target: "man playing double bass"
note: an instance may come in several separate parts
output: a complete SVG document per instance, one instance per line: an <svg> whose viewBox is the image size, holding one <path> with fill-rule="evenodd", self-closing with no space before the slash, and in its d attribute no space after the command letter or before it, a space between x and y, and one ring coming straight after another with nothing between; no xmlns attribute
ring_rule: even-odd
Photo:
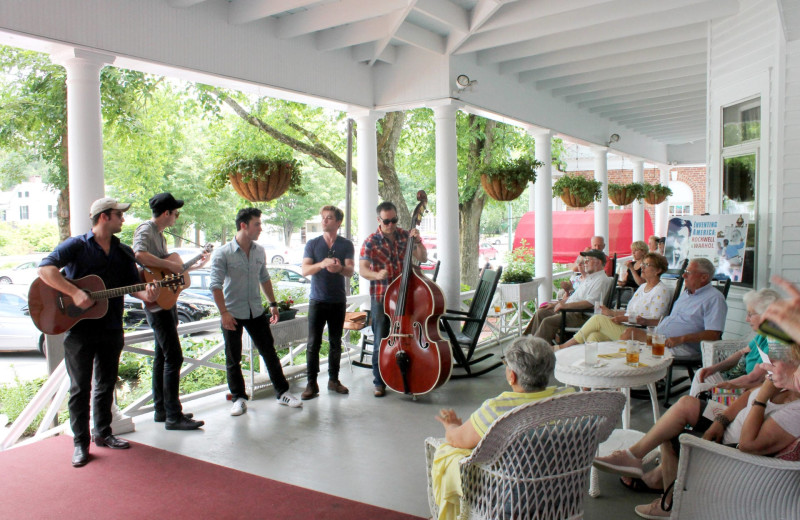
<svg viewBox="0 0 800 520"><path fill-rule="evenodd" d="M184 414L179 398L180 371L183 363L183 355L177 328L178 320L176 306L169 309L145 309L146 318L154 333L155 341L152 377L154 412L154 422L165 422L166 430L193 430L204 426L204 421L193 420L193 414ZM134 236L133 248L138 262L152 268L165 269L179 275L183 270L183 265L179 257L170 257L163 231L174 225L180 213L179 209L184 205L184 201L175 199L171 193L165 192L153 196L149 201L153 217L137 227ZM192 269L202 267L208 260L207 254Z"/></svg>
<svg viewBox="0 0 800 520"><path fill-rule="evenodd" d="M386 386L380 375L379 362L380 341L387 336L389 318L384 312L384 297L389 284L402 273L406 247L410 237L417 241L413 254L414 258L420 262L427 261L427 251L419 239L419 231L413 228L410 232L397 227L398 222L396 206L392 202L386 201L378 205L376 209L379 226L376 232L367 237L362 246L359 258L359 275L370 281L372 328L374 336L372 360L374 392L374 397L383 397L386 392Z"/></svg>

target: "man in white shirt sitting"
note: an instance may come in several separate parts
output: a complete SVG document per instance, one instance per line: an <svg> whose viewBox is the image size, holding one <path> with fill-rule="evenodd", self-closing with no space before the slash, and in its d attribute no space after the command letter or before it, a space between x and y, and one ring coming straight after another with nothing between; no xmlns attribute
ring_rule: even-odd
<svg viewBox="0 0 800 520"><path fill-rule="evenodd" d="M549 304L541 308L536 312L526 328L524 334L532 334L551 343L560 329L561 323L561 317L560 310L565 309L580 309L588 311L593 310L595 301L602 302L611 281L604 270L607 258L604 252L600 250L590 250L579 253L586 258L585 269L587 275L586 279L571 296L564 300ZM568 313L566 317L566 324L570 327L580 327L589 318L582 313Z"/></svg>

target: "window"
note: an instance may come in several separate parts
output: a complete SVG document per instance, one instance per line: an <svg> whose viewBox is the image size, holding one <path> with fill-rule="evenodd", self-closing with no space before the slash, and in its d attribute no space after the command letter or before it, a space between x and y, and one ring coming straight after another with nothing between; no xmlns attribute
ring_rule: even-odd
<svg viewBox="0 0 800 520"><path fill-rule="evenodd" d="M692 208L691 204L679 204L675 205L669 205L669 212L670 216L674 216L691 215L692 213Z"/></svg>
<svg viewBox="0 0 800 520"><path fill-rule="evenodd" d="M758 212L757 201L758 174L761 114L760 109L760 97L722 108L722 127L723 145L721 163L722 183L721 214L742 214L748 216L748 224L747 237L740 281L734 278L733 282L744 287L754 287L755 257L755 246L758 232L756 218Z"/></svg>
<svg viewBox="0 0 800 520"><path fill-rule="evenodd" d="M7 210L0 210L0 221L7 221Z"/></svg>
<svg viewBox="0 0 800 520"><path fill-rule="evenodd" d="M47 205L47 218L49 219L56 218L56 210L55 206L51 205Z"/></svg>
<svg viewBox="0 0 800 520"><path fill-rule="evenodd" d="M20 206L19 211L20 209L20 220L28 220L29 218L29 207L27 206Z"/></svg>

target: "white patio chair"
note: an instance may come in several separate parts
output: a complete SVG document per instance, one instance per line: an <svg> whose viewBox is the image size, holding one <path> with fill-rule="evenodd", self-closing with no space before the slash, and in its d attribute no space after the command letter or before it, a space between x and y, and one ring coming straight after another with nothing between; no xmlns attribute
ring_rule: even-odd
<svg viewBox="0 0 800 520"><path fill-rule="evenodd" d="M597 391L562 395L519 406L497 420L490 428L470 456L461 461L460 467L463 495L461 502L461 518L496 519L554 519L581 518L590 469L599 444L609 437L626 401L622 393L607 391ZM427 438L426 453L429 506L434 519L438 517L438 507L434 499L430 476L434 452L444 439Z"/></svg>
<svg viewBox="0 0 800 520"><path fill-rule="evenodd" d="M796 519L800 511L800 462L790 462L769 457L747 454L732 448L684 434L680 436L681 451L677 479L675 483L671 519L735 520L772 519Z"/></svg>
<svg viewBox="0 0 800 520"><path fill-rule="evenodd" d="M749 340L745 339L736 339L733 340L701 341L701 348L703 367L707 367L720 362L736 352L748 346Z"/></svg>

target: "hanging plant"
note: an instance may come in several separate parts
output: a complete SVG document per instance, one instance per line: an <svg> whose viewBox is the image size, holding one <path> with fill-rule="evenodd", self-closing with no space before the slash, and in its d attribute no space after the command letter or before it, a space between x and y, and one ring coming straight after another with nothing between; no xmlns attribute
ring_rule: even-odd
<svg viewBox="0 0 800 520"><path fill-rule="evenodd" d="M658 184L654 184L644 183L644 196L647 203L654 205L662 203L669 196L673 195L672 191L669 187Z"/></svg>
<svg viewBox="0 0 800 520"><path fill-rule="evenodd" d="M619 206L625 206L631 203L636 199L641 200L644 198L644 185L641 183L634 183L622 184L608 183L608 189L609 199L615 204Z"/></svg>
<svg viewBox="0 0 800 520"><path fill-rule="evenodd" d="M479 170L481 177L481 185L490 197L499 201L510 201L519 197L529 183L536 182L536 169L544 164L529 157L521 157L515 160L506 160L494 165L484 165Z"/></svg>
<svg viewBox="0 0 800 520"><path fill-rule="evenodd" d="M594 201L600 201L602 196L602 183L598 181L580 176L563 175L553 185L553 198L560 197L569 207L586 207Z"/></svg>
<svg viewBox="0 0 800 520"><path fill-rule="evenodd" d="M212 188L221 189L228 181L237 193L251 202L264 202L276 199L282 195L288 190L301 194L301 174L296 161L290 158L261 156L245 157L235 155L220 163L211 181Z"/></svg>

